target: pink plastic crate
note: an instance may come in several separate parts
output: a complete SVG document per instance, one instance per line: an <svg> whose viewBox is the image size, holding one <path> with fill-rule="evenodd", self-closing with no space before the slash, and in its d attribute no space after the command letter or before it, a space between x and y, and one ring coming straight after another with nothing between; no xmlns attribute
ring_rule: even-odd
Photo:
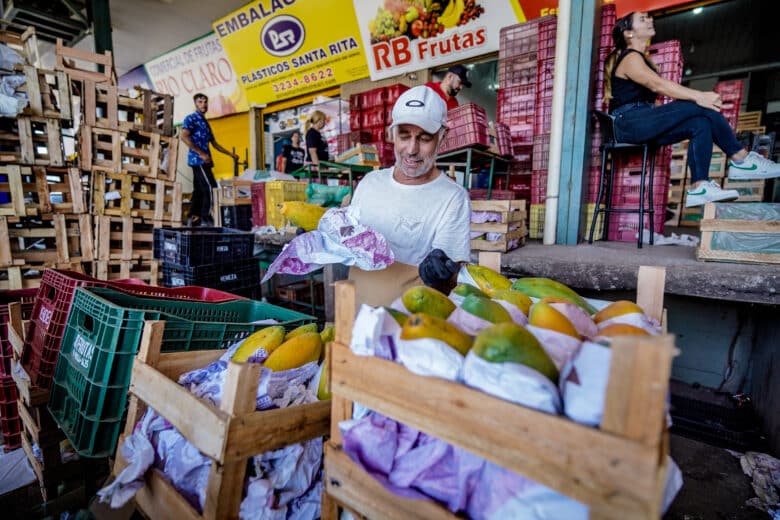
<svg viewBox="0 0 780 520"><path fill-rule="evenodd" d="M361 125L361 129L383 126L385 125L385 109L383 105L375 108L364 109L362 113Z"/></svg>
<svg viewBox="0 0 780 520"><path fill-rule="evenodd" d="M383 107L385 103L385 87L379 87L360 94L361 98L362 110L379 107Z"/></svg>
<svg viewBox="0 0 780 520"><path fill-rule="evenodd" d="M546 198L548 171L546 170L535 171L532 172L530 194L530 204L543 204Z"/></svg>
<svg viewBox="0 0 780 520"><path fill-rule="evenodd" d="M379 141L384 142L386 141L386 126L384 125L377 126L368 128L364 128L362 132L364 134L365 140L359 141L362 143L370 143Z"/></svg>
<svg viewBox="0 0 780 520"><path fill-rule="evenodd" d="M499 60L498 65L498 83L500 89L523 85L536 84L537 64L537 57L536 53L529 53L518 56Z"/></svg>
<svg viewBox="0 0 780 520"><path fill-rule="evenodd" d="M460 126L476 124L487 125L488 120L486 112L484 108L474 103L468 103L452 109L447 112L447 121L448 125L451 130Z"/></svg>
<svg viewBox="0 0 780 520"><path fill-rule="evenodd" d="M19 417L17 401L18 397L18 391L15 382L9 374L8 376L0 376L0 430L2 433L4 444L4 451L7 452L21 447L21 422Z"/></svg>
<svg viewBox="0 0 780 520"><path fill-rule="evenodd" d="M251 188L252 204L252 222L253 226L266 226L265 191L265 183L254 183Z"/></svg>
<svg viewBox="0 0 780 520"><path fill-rule="evenodd" d="M532 156L532 166L533 170L548 170L550 138L550 134L534 135L534 140Z"/></svg>
<svg viewBox="0 0 780 520"><path fill-rule="evenodd" d="M533 130L535 135L545 134L550 133L551 129L552 101L552 97L548 97L544 98L539 98L537 101L534 117L534 125Z"/></svg>
<svg viewBox="0 0 780 520"><path fill-rule="evenodd" d="M601 11L601 20L602 34L611 34L614 26L616 22L616 6L613 2L608 4L602 4Z"/></svg>
<svg viewBox="0 0 780 520"><path fill-rule="evenodd" d="M361 130L362 126L362 111L357 109L350 109L350 130L357 131Z"/></svg>
<svg viewBox="0 0 780 520"><path fill-rule="evenodd" d="M617 178L612 190L612 207L633 206L637 207L640 202L640 193L641 185L639 176ZM662 176L654 176L653 182L653 186L645 185L645 198L649 197L648 191L652 188L653 204L665 204L668 198L669 184L669 179Z"/></svg>
<svg viewBox="0 0 780 520"><path fill-rule="evenodd" d="M554 79L555 59L546 59L538 62L537 75L537 97L552 97Z"/></svg>
<svg viewBox="0 0 780 520"><path fill-rule="evenodd" d="M493 189L491 192L491 200L515 200L516 198L514 191L510 190ZM469 190L469 195L471 200L487 200L488 190L485 188L473 188Z"/></svg>
<svg viewBox="0 0 780 520"><path fill-rule="evenodd" d="M400 96L404 92L410 88L406 85L400 84L393 84L385 87L385 100L387 105L392 106L395 102Z"/></svg>
<svg viewBox="0 0 780 520"><path fill-rule="evenodd" d="M476 123L469 125L463 125L451 128L445 137L438 153L442 153L466 147L473 146L488 148L490 144L488 129L487 125Z"/></svg>
<svg viewBox="0 0 780 520"><path fill-rule="evenodd" d="M639 229L639 214L613 213L609 214L609 223L608 240L612 241L635 242L637 239L636 235ZM654 205L654 214L653 231L659 233L663 233L665 217L665 205ZM644 228L649 229L649 215L645 215L644 220Z"/></svg>
<svg viewBox="0 0 780 520"><path fill-rule="evenodd" d="M349 100L349 105L350 111L361 111L361 94L351 94Z"/></svg>
<svg viewBox="0 0 780 520"><path fill-rule="evenodd" d="M499 59L503 59L517 56L529 53L535 53L538 49L538 28L539 20L534 20L530 22L508 26L500 29L499 38Z"/></svg>
<svg viewBox="0 0 780 520"><path fill-rule="evenodd" d="M503 156L507 156L512 154L512 149L511 132L509 126L498 121L495 125L496 137L499 154Z"/></svg>
<svg viewBox="0 0 780 520"><path fill-rule="evenodd" d="M521 85L499 89L497 96L497 120L510 126L511 131L514 125L532 122L535 109L536 84L529 84L527 85Z"/></svg>
<svg viewBox="0 0 780 520"><path fill-rule="evenodd" d="M555 53L557 29L557 17L552 16L543 18L539 23L539 41L538 45L539 49L538 54L538 59L541 60L553 59L555 57Z"/></svg>
<svg viewBox="0 0 780 520"><path fill-rule="evenodd" d="M351 136L349 132L344 134L340 134L336 136L336 146L337 154L341 154L345 152L351 148Z"/></svg>

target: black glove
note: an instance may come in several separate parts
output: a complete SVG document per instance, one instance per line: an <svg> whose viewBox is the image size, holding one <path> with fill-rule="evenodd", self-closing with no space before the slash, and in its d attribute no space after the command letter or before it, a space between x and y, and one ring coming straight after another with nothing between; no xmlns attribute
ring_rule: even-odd
<svg viewBox="0 0 780 520"><path fill-rule="evenodd" d="M425 284L432 287L439 287L444 285L451 281L453 277L460 269L460 265L452 260L440 249L435 249L425 257L419 267L419 275Z"/></svg>

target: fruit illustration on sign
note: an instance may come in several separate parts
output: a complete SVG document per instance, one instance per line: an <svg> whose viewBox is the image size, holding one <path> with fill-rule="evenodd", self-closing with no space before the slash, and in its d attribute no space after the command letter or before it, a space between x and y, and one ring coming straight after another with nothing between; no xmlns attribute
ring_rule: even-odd
<svg viewBox="0 0 780 520"><path fill-rule="evenodd" d="M482 15L486 10L474 0L443 0L439 1L423 0L383 0L377 10L376 16L367 23L372 43L387 41L400 36L406 36L411 39L420 38L433 38L442 34L445 30L466 24Z"/></svg>

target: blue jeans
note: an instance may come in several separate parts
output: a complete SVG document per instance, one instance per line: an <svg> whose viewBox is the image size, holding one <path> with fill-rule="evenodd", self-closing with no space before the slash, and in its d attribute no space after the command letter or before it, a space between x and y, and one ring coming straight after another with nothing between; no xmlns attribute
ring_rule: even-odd
<svg viewBox="0 0 780 520"><path fill-rule="evenodd" d="M691 172L691 184L708 179L713 143L718 145L728 158L744 148L737 140L727 121L720 112L704 108L691 101L674 101L664 105L654 105L644 102L632 103L613 109L612 114L615 118L615 136L620 142L639 143L654 142L659 145L667 145L689 139L688 154L688 162Z"/></svg>

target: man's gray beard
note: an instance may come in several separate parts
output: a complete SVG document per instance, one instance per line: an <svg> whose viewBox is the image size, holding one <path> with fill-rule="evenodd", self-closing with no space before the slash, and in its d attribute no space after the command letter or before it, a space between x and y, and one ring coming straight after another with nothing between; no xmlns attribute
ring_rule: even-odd
<svg viewBox="0 0 780 520"><path fill-rule="evenodd" d="M402 166L402 159L400 156L396 156L396 163L395 167L405 176L409 178L418 178L423 176L427 174L435 165L435 159L428 163L422 163L426 167L418 169L419 173L415 172L410 175L406 171Z"/></svg>

